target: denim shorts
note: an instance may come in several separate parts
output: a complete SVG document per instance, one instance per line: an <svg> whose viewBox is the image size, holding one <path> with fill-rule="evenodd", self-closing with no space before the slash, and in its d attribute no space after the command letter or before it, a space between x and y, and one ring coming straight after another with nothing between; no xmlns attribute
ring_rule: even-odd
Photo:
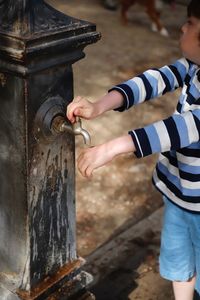
<svg viewBox="0 0 200 300"><path fill-rule="evenodd" d="M196 275L196 283L195 288L200 295L200 213L193 213L180 208L164 197L165 209L164 211L163 226L161 237L161 246L159 262L160 262L160 273L163 278L173 281L187 281L191 278Z"/></svg>

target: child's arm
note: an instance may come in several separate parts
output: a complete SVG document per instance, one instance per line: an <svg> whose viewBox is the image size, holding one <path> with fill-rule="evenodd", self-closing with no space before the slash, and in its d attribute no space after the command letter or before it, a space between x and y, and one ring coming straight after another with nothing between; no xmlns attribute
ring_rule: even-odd
<svg viewBox="0 0 200 300"><path fill-rule="evenodd" d="M135 77L123 83L116 86L109 90L109 93L102 97L96 102L92 103L85 99L80 97L75 98L69 105L67 108L67 116L69 120L73 123L75 122L75 116L79 116L86 119L92 119L102 114L107 111L114 109L115 110L122 111L128 109L132 106L154 98L162 95L179 87L182 87L189 67L189 63L184 57L171 65L163 67L159 69L152 69L148 70L142 74Z"/></svg>
<svg viewBox="0 0 200 300"><path fill-rule="evenodd" d="M196 109L179 114L174 114L168 118L154 123L146 126L143 128L137 129L129 132L131 135L136 149L135 154L138 158L147 156L154 153L163 153L172 150L179 150L185 148L194 143L199 142L200 138L200 109L198 108Z"/></svg>
<svg viewBox="0 0 200 300"><path fill-rule="evenodd" d="M173 64L165 66L159 69L150 69L139 75L133 78L113 87L110 91L116 90L122 94L124 99L123 105L116 110L121 111L128 109L134 105L136 105L163 95L168 92L171 92L180 87L183 87L184 81L190 66L190 62L184 58L178 60Z"/></svg>
<svg viewBox="0 0 200 300"><path fill-rule="evenodd" d="M123 154L131 152L135 152L135 149L134 144L130 135L125 135L107 142L103 144L93 147L89 148L83 150L78 158L77 163L78 161L78 168L82 175L83 176L89 178L91 177L94 170L104 165L105 165L111 161L117 156L121 154Z"/></svg>
<svg viewBox="0 0 200 300"><path fill-rule="evenodd" d="M78 167L82 175L86 177L91 177L93 171L101 166L105 165L118 155L130 152L134 152L138 158L146 156L155 153L161 153L167 157L168 150L177 150L181 153L186 154L191 151L195 152L195 149L189 151L186 147L200 140L200 107L191 111L180 114L175 114L166 119L129 132L129 135L123 136L98 146L97 146L83 150L83 151L78 159Z"/></svg>

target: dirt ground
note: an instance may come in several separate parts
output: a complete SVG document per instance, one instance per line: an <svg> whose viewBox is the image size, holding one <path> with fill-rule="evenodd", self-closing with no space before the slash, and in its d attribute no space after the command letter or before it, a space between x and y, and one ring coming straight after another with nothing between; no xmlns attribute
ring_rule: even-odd
<svg viewBox="0 0 200 300"><path fill-rule="evenodd" d="M94 101L107 92L109 88L151 67L157 67L170 63L181 56L178 46L178 41L181 25L186 19L185 6L177 5L174 11L165 3L162 14L162 20L171 35L167 38L151 31L151 24L144 11L139 5L131 7L128 15L129 23L125 28L120 22L119 11L110 11L103 8L99 0L48 0L52 5L69 15L95 23L98 31L103 35L98 43L89 46L85 49L86 57L74 65L74 71L75 95L82 95ZM157 209L162 205L161 195L153 188L151 181L151 175L156 161L157 155L150 156L142 159L137 159L132 155L127 155L114 160L111 164L96 171L91 182L85 179L77 172L76 196L77 200L77 232L78 254L89 259L99 246L108 242ZM157 259L159 250L159 240L152 250L148 245L150 240L144 235L141 240L133 244L136 250L129 252L126 259L119 268L106 277L102 279L100 285L96 287L97 299L110 300L115 299L168 300L173 299L169 283L159 278L157 267ZM179 90L174 93L166 95L159 99L143 104L123 113L109 112L95 120L83 122L85 128L90 132L93 146L123 134L130 130L169 116L176 106ZM127 273L123 274L124 265L128 264L132 266L131 261L139 254L143 253L143 262L136 266L137 274L143 274L136 278L132 277L131 281L127 281ZM117 287L121 286L120 282L126 284L126 297L115 293L100 294L99 290L117 291ZM82 146L82 140L77 137L77 156ZM150 228L153 233L159 239L160 228ZM116 276L120 273L122 277Z"/></svg>

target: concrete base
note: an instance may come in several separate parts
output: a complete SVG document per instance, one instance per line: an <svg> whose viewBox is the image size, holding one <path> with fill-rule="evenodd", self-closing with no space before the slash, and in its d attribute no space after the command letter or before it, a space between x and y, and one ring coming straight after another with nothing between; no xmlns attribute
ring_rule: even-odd
<svg viewBox="0 0 200 300"><path fill-rule="evenodd" d="M19 299L18 295L15 294L7 289L7 288L0 285L0 291L1 299L4 300L20 300L20 297Z"/></svg>

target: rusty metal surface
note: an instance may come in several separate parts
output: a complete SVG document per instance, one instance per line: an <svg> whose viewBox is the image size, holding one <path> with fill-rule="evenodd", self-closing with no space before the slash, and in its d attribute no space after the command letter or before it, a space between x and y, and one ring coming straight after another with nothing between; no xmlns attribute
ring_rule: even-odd
<svg viewBox="0 0 200 300"><path fill-rule="evenodd" d="M74 188L75 184L74 147L74 137L68 134L55 136L48 142L34 140L32 132L35 122L35 115L31 115L28 121L29 142L28 146L30 158L29 173L29 200L30 228L30 277L30 283L32 287L36 285L48 275L53 273L68 262L72 260L76 259L75 218L75 193ZM34 76L31 81L35 85L30 85L29 99L28 102L36 113L43 103L48 99L56 95L63 98L66 106L73 97L72 75L71 68L67 67L66 69L59 68L47 73L48 72ZM47 74L48 76L47 89L48 93L37 99L35 92L36 86L41 93Z"/></svg>
<svg viewBox="0 0 200 300"><path fill-rule="evenodd" d="M93 300L95 299L93 295L86 290L85 287L91 283L91 277L88 273L82 272L70 282L66 282L66 284L62 285L62 287L55 292L46 299L44 300Z"/></svg>
<svg viewBox="0 0 200 300"><path fill-rule="evenodd" d="M80 25L87 24L87 22L70 17L56 10L42 0L17 0L19 1L11 0L2 0L0 4L0 32L6 33L10 32L14 36L21 38L24 37L29 38L34 36L34 35L38 38L41 34L45 35L54 34L63 30L63 29L68 30L68 36L72 35L73 31L78 28L80 33L82 30Z"/></svg>
<svg viewBox="0 0 200 300"><path fill-rule="evenodd" d="M26 176L27 172L25 164L25 139L24 117L23 113L24 109L23 80L6 74L7 80L5 85L0 85L0 160L0 204L1 208L0 213L0 271L3 272L19 273L22 269L23 262L26 255L26 242L27 234L26 230L27 226L26 214L27 210L27 204L25 199L26 191L26 185L24 179Z"/></svg>
<svg viewBox="0 0 200 300"><path fill-rule="evenodd" d="M91 293L90 292L86 292L83 296L79 297L77 300L95 300L95 296Z"/></svg>
<svg viewBox="0 0 200 300"><path fill-rule="evenodd" d="M62 267L55 273L50 276L48 276L34 288L30 291L28 291L18 290L17 293L22 299L26 300L45 299L56 290L60 291L59 290L59 286L61 289L61 287L65 281L65 283L67 282L69 286L72 284L72 281L75 276L79 273L80 273L80 268L83 264L85 262L81 259L78 259Z"/></svg>
<svg viewBox="0 0 200 300"><path fill-rule="evenodd" d="M33 159L30 174L30 204L29 208L30 214L30 230L31 242L30 240L31 254L30 268L31 274L31 285L37 284L46 274L50 274L67 262L76 259L75 208L75 197L73 188L74 184L74 156L73 152L74 144L70 137L61 137L49 145L44 145L36 147L33 155Z"/></svg>
<svg viewBox="0 0 200 300"><path fill-rule="evenodd" d="M0 69L4 71L9 71L17 73L23 76L37 71L68 62L72 63L84 57L83 48L88 45L96 42L100 38L100 34L96 32L96 27L94 24L68 16L56 10L42 0L21 0L17 1L13 0L2 0L0 4L0 32L1 36L0 55Z"/></svg>
<svg viewBox="0 0 200 300"><path fill-rule="evenodd" d="M35 140L32 134L35 115L39 107L49 96L58 95L65 98L66 105L72 99L73 93L72 76L71 67L52 70L36 75L26 80L7 75L7 84L1 87L1 110L0 120L1 126L0 133L1 137L0 170L1 185L0 189L1 213L0 224L3 229L0 234L0 266L1 272L12 272L18 275L21 288L28 290L49 275L53 274L64 265L76 259L75 207L74 174L75 170L74 163L74 137L70 135L54 136L54 141L44 144Z"/></svg>

